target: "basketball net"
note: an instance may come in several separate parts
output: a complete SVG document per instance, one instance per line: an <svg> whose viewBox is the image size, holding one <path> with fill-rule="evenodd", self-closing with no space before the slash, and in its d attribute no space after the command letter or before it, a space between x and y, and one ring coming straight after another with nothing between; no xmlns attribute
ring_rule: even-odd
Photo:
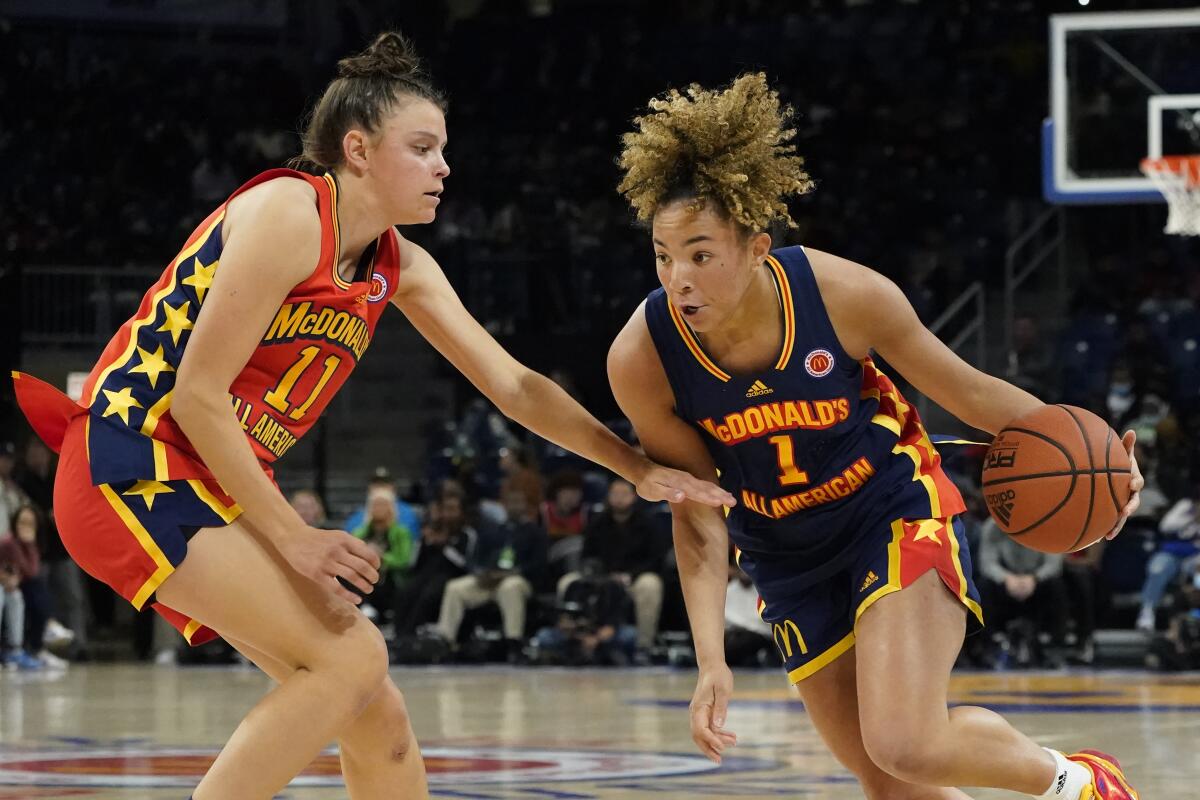
<svg viewBox="0 0 1200 800"><path fill-rule="evenodd" d="M1164 196L1168 204L1168 218L1164 233L1191 236L1200 236L1200 155L1172 156L1144 159L1141 163L1141 170Z"/></svg>

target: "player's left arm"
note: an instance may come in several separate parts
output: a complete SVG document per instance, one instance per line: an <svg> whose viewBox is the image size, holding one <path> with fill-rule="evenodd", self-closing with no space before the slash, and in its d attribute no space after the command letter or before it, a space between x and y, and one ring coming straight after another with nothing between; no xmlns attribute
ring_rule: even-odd
<svg viewBox="0 0 1200 800"><path fill-rule="evenodd" d="M993 435L1014 419L1044 404L1038 398L1006 381L986 373L968 364L924 326L900 288L885 276L858 264L824 252L806 248L834 329L845 351L857 359L874 350L921 392L966 423ZM1139 492L1144 483L1134 457L1135 432L1129 430L1122 439L1132 463L1131 497L1111 538L1140 503Z"/></svg>
<svg viewBox="0 0 1200 800"><path fill-rule="evenodd" d="M678 470L661 467L633 449L596 419L551 380L519 363L478 323L462 303L438 264L424 249L398 236L402 254L402 268L391 303L402 311L424 337L507 416L532 431L603 466L633 483L642 497L654 501L679 502L686 498L711 506L732 505L735 499L718 486Z"/></svg>

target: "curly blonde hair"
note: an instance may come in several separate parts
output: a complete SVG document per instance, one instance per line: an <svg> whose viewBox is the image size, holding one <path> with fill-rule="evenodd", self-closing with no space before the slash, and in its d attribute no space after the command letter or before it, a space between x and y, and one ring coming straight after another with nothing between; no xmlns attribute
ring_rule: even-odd
<svg viewBox="0 0 1200 800"><path fill-rule="evenodd" d="M673 89L649 102L650 113L633 119L637 129L622 136L623 149L618 164L626 173L617 190L626 196L640 220L648 223L662 206L676 199L692 198L692 210L700 210L711 197L731 219L753 232L765 230L776 219L796 228L784 199L810 192L815 186L791 142L796 130L785 127L794 109L780 103L778 93L769 87L764 73L747 73L720 90L708 90L694 83L683 93Z"/></svg>

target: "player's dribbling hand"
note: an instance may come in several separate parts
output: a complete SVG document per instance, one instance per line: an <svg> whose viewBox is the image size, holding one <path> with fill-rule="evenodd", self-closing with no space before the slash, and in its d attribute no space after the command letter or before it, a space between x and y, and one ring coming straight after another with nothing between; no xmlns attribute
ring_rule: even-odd
<svg viewBox="0 0 1200 800"><path fill-rule="evenodd" d="M1136 433L1129 429L1121 439L1129 455L1131 475L1130 486L1130 498L1120 515L1114 528L1105 538L1111 540L1116 537L1130 516L1136 511L1140 504L1140 492L1145 483L1134 454L1136 439Z"/></svg>
<svg viewBox="0 0 1200 800"><path fill-rule="evenodd" d="M737 744L736 734L724 728L733 685L733 675L726 664L701 670L695 692L689 707L692 738L699 750L709 759L720 765L723 749Z"/></svg>
<svg viewBox="0 0 1200 800"><path fill-rule="evenodd" d="M380 555L366 543L343 531L333 531L307 527L283 538L280 545L281 554L297 572L313 581L324 590L355 605L361 604L363 598L348 590L338 581L339 577L368 595L379 578Z"/></svg>
<svg viewBox="0 0 1200 800"><path fill-rule="evenodd" d="M715 507L736 505L736 499L728 492L713 483L699 479L686 472L661 466L652 462L647 462L647 467L640 479L635 482L637 492L643 499L653 502L665 501L675 503L691 500L705 505Z"/></svg>

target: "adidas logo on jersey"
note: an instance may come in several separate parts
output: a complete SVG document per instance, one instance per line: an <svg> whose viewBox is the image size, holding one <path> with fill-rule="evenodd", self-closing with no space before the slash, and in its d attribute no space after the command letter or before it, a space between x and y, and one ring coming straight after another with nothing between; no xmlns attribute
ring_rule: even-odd
<svg viewBox="0 0 1200 800"><path fill-rule="evenodd" d="M860 588L860 593L864 592L871 586L879 580L878 576L873 571L869 571Z"/></svg>
<svg viewBox="0 0 1200 800"><path fill-rule="evenodd" d="M773 393L773 389L769 388L760 380L756 380L752 386L747 391L745 395L747 398L751 398L765 395Z"/></svg>

